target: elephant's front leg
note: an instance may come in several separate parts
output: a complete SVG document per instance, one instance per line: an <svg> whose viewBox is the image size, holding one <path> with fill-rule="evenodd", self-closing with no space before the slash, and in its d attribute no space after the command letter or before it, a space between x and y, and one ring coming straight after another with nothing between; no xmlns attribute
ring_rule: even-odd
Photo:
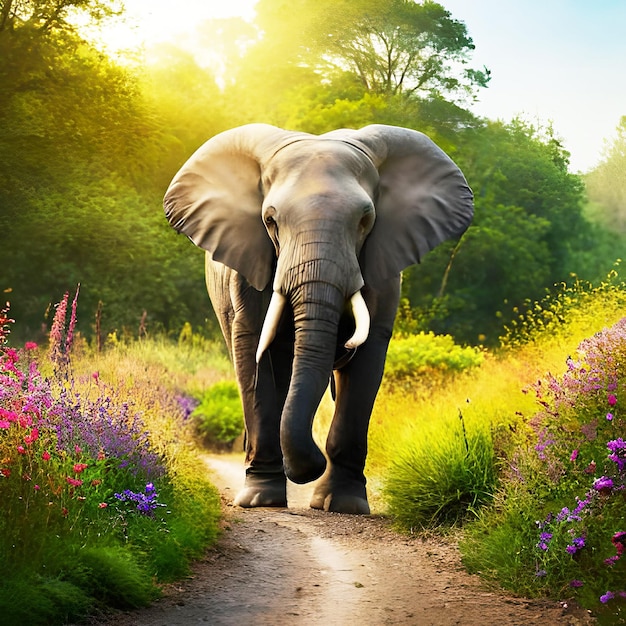
<svg viewBox="0 0 626 626"><path fill-rule="evenodd" d="M357 514L369 514L370 510L367 498L364 470L367 453L367 440L370 417L382 378L387 350L391 336L399 297L400 283L399 279L390 281L384 293L373 294L363 290L372 318L372 323L368 339L358 350L350 363L335 372L335 412L326 443L326 450L329 461L326 472L318 482L311 501L311 507L328 511Z"/></svg>
<svg viewBox="0 0 626 626"><path fill-rule="evenodd" d="M283 384L273 376L272 356L268 351L257 368L255 357L258 341L269 296L254 289L237 273L218 263L207 260L207 286L212 303L221 325L234 366L242 400L246 433L246 474L244 487L235 497L235 504L243 507L286 506L286 485L279 434L281 409L284 399Z"/></svg>

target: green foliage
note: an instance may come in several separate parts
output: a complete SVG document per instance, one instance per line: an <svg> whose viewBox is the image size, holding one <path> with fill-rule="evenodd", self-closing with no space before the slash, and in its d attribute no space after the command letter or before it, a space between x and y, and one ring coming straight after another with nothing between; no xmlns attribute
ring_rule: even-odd
<svg viewBox="0 0 626 626"><path fill-rule="evenodd" d="M626 443L623 438L625 428L622 401L626 393L626 317L581 343L576 354L567 358L567 371L557 376L549 374L533 386L539 409L528 422L530 428L521 433L507 461L508 467L495 508L482 511L480 522L469 533L463 548L466 564L519 593L560 597L565 593L576 596L583 606L592 609L612 623L618 623L623 614L626 573L623 542L626 538L624 523L624 489L626 485ZM505 538L514 541L506 546Z"/></svg>
<svg viewBox="0 0 626 626"><path fill-rule="evenodd" d="M608 188L619 189L620 137L597 176L588 176L591 205L581 214L582 179L567 172L567 154L551 129L516 121L506 124L478 119L459 104L487 82L487 72L469 68L474 45L467 28L439 4L397 1L319 2L301 0L287 12L283 0L262 0L253 25L239 20L217 20L202 26L198 34L208 50L203 63L172 47L162 48L156 61L143 67L117 63L80 38L71 22L76 11L97 21L118 12L117 1L0 2L7 15L0 29L0 231L6 235L0 248L1 290L14 290L15 337L30 338L40 329L53 294L82 283L82 314L78 324L82 335L136 336L139 328L176 334L185 322L217 337L203 285L203 254L182 237L177 239L162 217L161 198L175 171L202 142L221 130L255 120L316 133L379 122L426 131L460 164L476 194L476 219L461 244L443 244L405 274L404 293L420 330L452 335L459 343L493 345L526 300L535 301L557 282L569 280L569 271L588 281L605 275L622 240L607 228L617 219ZM92 322L99 307L98 332Z"/></svg>
<svg viewBox="0 0 626 626"><path fill-rule="evenodd" d="M493 446L490 433L479 430L465 431L465 425L461 428L457 425L450 428L439 428L430 433L413 437L409 443L399 449L389 468L384 485L384 492L391 514L400 526L408 530L428 528L445 524L454 524L464 519L468 514L477 515L480 507L491 501L496 482L496 473Z"/></svg>
<svg viewBox="0 0 626 626"><path fill-rule="evenodd" d="M60 624L76 622L86 617L94 608L94 601L79 587L68 581L54 578L20 576L14 572L12 576L4 577L0 585L0 606L2 610L1 622L8 625L24 623L34 626L47 626L51 624Z"/></svg>
<svg viewBox="0 0 626 626"><path fill-rule="evenodd" d="M158 596L158 591L149 575L139 564L128 549L122 546L98 546L80 550L72 561L72 566L65 575L70 582L75 582L77 587L87 589L90 595L106 606L122 609L131 609L145 606Z"/></svg>
<svg viewBox="0 0 626 626"><path fill-rule="evenodd" d="M206 440L209 445L231 445L236 438L240 436L244 429L243 411L237 385L231 381L224 381L215 384L204 392L200 399L200 405L193 411L192 416L200 433Z"/></svg>
<svg viewBox="0 0 626 626"><path fill-rule="evenodd" d="M470 368L479 366L484 361L484 356L480 349L472 347L464 347L456 345L452 337L448 335L436 335L431 332L426 333L420 332L419 334L393 338L388 349L385 371L386 379L392 382L400 382L414 377L418 377L436 370L447 372L460 372Z"/></svg>

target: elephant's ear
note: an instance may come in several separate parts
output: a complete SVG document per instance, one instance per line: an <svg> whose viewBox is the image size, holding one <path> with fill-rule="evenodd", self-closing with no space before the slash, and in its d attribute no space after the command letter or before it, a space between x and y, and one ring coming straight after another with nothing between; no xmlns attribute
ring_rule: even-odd
<svg viewBox="0 0 626 626"><path fill-rule="evenodd" d="M361 258L365 283L379 284L419 261L431 250L445 240L459 236L468 228L473 216L473 194L459 168L433 141L420 132L393 126L371 125L353 133L352 138L366 147L379 171L380 180L375 225L365 244Z"/></svg>
<svg viewBox="0 0 626 626"><path fill-rule="evenodd" d="M213 258L240 273L258 290L264 289L272 275L275 249L262 222L261 209L263 198L260 188L262 163L294 135L270 125L250 124L220 133L203 144L187 161L173 179L164 197L164 206L166 217L175 230L186 235L198 246L210 252Z"/></svg>

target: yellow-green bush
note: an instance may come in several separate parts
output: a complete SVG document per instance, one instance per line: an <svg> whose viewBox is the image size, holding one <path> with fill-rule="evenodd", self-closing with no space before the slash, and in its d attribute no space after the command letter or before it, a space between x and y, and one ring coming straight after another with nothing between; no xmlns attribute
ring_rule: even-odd
<svg viewBox="0 0 626 626"><path fill-rule="evenodd" d="M209 445L223 446L232 444L241 434L244 428L243 410L237 385L232 381L223 381L215 384L205 391L201 397L200 403L191 414L199 432Z"/></svg>
<svg viewBox="0 0 626 626"><path fill-rule="evenodd" d="M419 334L395 338L391 341L387 355L385 370L385 375L388 381L397 382L416 377L427 372L434 370L446 372L460 372L480 365L484 360L484 354L479 348L458 346L450 335L436 335L431 332L426 333L420 332Z"/></svg>

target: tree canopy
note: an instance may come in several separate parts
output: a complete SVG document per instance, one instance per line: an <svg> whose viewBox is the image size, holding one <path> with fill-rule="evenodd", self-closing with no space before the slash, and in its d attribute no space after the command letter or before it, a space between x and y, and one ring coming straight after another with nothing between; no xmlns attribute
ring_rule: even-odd
<svg viewBox="0 0 626 626"><path fill-rule="evenodd" d="M437 2L401 0L259 0L254 24L233 19L200 24L197 37L205 48L200 58L174 46L162 47L156 61L140 66L118 63L84 39L74 25L77 12L97 21L120 12L115 0L0 0L0 283L25 334L40 328L48 304L81 282L80 321L82 332L92 334L93 315L101 303L103 329L134 332L144 314L149 328L177 332L187 320L197 328L212 329L210 306L204 290L202 252L171 231L162 215L161 198L173 174L199 145L218 132L248 122L261 121L317 134L341 127L357 128L373 122L400 125L426 132L459 163L475 193L476 220L462 239L442 245L405 274L403 292L414 329L446 331L462 341L494 343L515 309L575 273L590 280L605 275L617 255L612 229L623 217L623 190L624 122L602 165L586 178L593 211L586 206L584 180L568 171L568 155L549 126L539 127L516 119L507 124L478 118L465 107L488 83L489 71L470 66L474 43L466 27Z"/></svg>

